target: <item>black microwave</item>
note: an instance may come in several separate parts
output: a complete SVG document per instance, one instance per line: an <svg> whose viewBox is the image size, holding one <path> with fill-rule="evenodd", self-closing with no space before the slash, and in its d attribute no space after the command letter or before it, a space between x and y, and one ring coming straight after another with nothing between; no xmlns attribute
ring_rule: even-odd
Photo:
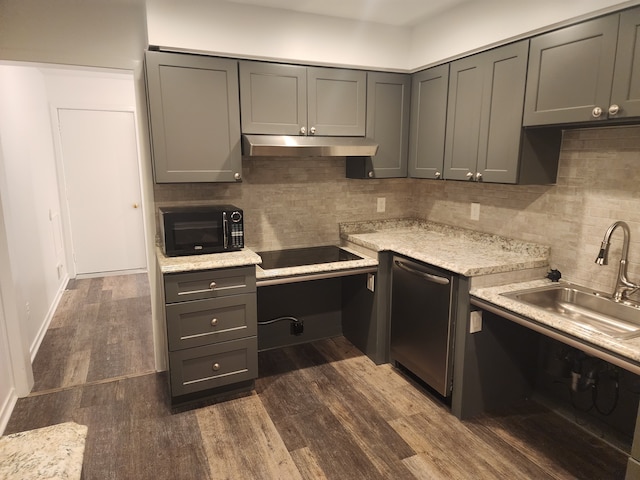
<svg viewBox="0 0 640 480"><path fill-rule="evenodd" d="M239 250L244 247L244 234L243 211L232 205L213 205L209 206L175 207L159 207L161 234L163 245L163 250L166 256L194 255Z"/></svg>

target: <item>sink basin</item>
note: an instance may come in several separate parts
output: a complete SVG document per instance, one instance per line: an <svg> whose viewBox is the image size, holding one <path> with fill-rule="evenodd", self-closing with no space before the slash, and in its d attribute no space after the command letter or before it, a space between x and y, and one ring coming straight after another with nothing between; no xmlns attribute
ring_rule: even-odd
<svg viewBox="0 0 640 480"><path fill-rule="evenodd" d="M526 303L526 304L566 317L582 328L607 335L614 338L627 339L640 336L640 306L630 302L626 303L615 302L607 294L576 285L564 283L505 293L501 295Z"/></svg>

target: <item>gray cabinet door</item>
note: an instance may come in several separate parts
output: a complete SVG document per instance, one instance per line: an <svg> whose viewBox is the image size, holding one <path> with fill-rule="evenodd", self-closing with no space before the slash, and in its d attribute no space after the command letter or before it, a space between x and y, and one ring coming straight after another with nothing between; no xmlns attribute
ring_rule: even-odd
<svg viewBox="0 0 640 480"><path fill-rule="evenodd" d="M241 61L239 65L240 71L240 97L242 117L242 132L253 134L274 134L297 135L301 134L301 130L307 126L307 68L299 66L245 61Z"/></svg>
<svg viewBox="0 0 640 480"><path fill-rule="evenodd" d="M517 183L520 149L528 54L528 41L521 42L486 52L482 56L485 63L484 69L484 86L479 148L475 175L481 174L481 181L499 183Z"/></svg>
<svg viewBox="0 0 640 480"><path fill-rule="evenodd" d="M147 52L145 58L155 180L159 183L190 182L235 182L240 178L241 170L240 117L238 101L238 83L237 64L235 60L159 52Z"/></svg>
<svg viewBox="0 0 640 480"><path fill-rule="evenodd" d="M450 67L448 107L446 130L444 165L444 179L462 180L473 179L476 169L478 155L483 98L483 84L484 76L483 61L481 55L474 55L452 63Z"/></svg>
<svg viewBox="0 0 640 480"><path fill-rule="evenodd" d="M367 74L363 71L311 67L307 69L308 104L308 134L322 136L365 136L365 130L367 95Z"/></svg>
<svg viewBox="0 0 640 480"><path fill-rule="evenodd" d="M471 180L500 183L517 183L520 154L521 130L527 66L528 40L516 43L468 57L452 63L450 69L449 98L446 135L444 169L444 179Z"/></svg>
<svg viewBox="0 0 640 480"><path fill-rule="evenodd" d="M640 116L640 7L621 13L613 83L611 98L611 103L620 106L619 113L610 116L610 118L622 118Z"/></svg>
<svg viewBox="0 0 640 480"><path fill-rule="evenodd" d="M412 76L411 101L410 142L408 168L409 177L438 179L442 177L444 157L445 131L447 111L447 98L449 78L449 63L416 73Z"/></svg>
<svg viewBox="0 0 640 480"><path fill-rule="evenodd" d="M524 126L596 121L605 119L609 105L616 53L616 48L619 14L600 18L535 37L531 41L524 120ZM603 112L601 116L593 117L594 108L600 108Z"/></svg>
<svg viewBox="0 0 640 480"><path fill-rule="evenodd" d="M389 73L371 72L368 74L367 97L367 117L366 136L377 142L379 146L377 153L372 159L373 167L373 178L407 177L407 163L410 111L410 97L411 79L409 75Z"/></svg>

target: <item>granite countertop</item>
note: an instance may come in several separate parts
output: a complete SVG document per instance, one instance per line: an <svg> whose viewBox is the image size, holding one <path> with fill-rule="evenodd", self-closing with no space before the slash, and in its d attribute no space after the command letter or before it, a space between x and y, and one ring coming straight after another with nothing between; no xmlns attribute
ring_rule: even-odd
<svg viewBox="0 0 640 480"><path fill-rule="evenodd" d="M609 351L636 363L640 363L640 337L626 340L614 338L604 334L581 327L566 317L528 305L520 301L500 295L504 293L549 285L552 281L544 279L526 282L514 283L506 285L471 289L470 294L474 297L483 300L532 320L540 324L570 335L575 338Z"/></svg>
<svg viewBox="0 0 640 480"><path fill-rule="evenodd" d="M392 251L412 258L468 277L514 271L548 266L550 249L546 246L515 240L499 236L427 221L411 219L403 219L374 222L345 223L340 225L340 235L342 240L374 251Z"/></svg>
<svg viewBox="0 0 640 480"><path fill-rule="evenodd" d="M81 475L87 427L70 422L0 437L0 479L80 479Z"/></svg>
<svg viewBox="0 0 640 480"><path fill-rule="evenodd" d="M170 273L176 273L203 270L227 268L233 267L255 265L261 263L261 257L251 250L246 248L238 251L199 255L193 255L173 257L169 257L165 256L161 248L157 246L156 253L157 262L163 274Z"/></svg>

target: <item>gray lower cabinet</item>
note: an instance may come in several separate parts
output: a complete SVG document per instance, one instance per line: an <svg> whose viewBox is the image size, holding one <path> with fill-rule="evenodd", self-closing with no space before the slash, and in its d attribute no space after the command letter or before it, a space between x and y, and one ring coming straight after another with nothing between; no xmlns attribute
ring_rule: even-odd
<svg viewBox="0 0 640 480"><path fill-rule="evenodd" d="M347 157L347 178L391 178L407 176L407 162L409 139L411 86L411 76L404 74L373 72L369 72L367 76L367 106L366 137L375 141L379 146L377 153L372 157Z"/></svg>
<svg viewBox="0 0 640 480"><path fill-rule="evenodd" d="M366 72L361 71L331 68L311 67L250 61L241 61L239 66L240 78L240 100L242 116L242 132L248 134L318 135L319 136L365 136L366 106Z"/></svg>
<svg viewBox="0 0 640 480"><path fill-rule="evenodd" d="M193 55L148 51L145 55L145 61L151 140L155 181L159 183L198 182L238 182L241 178L241 157L240 120L237 61L233 60Z"/></svg>
<svg viewBox="0 0 640 480"><path fill-rule="evenodd" d="M522 121L528 49L528 40L516 43L461 59L452 63L450 67L448 107L444 164L444 179L507 183L518 183Z"/></svg>
<svg viewBox="0 0 640 480"><path fill-rule="evenodd" d="M449 63L415 73L412 78L411 120L410 124L411 128L408 167L409 176L415 178L441 179L443 170L448 87L449 79Z"/></svg>
<svg viewBox="0 0 640 480"><path fill-rule="evenodd" d="M524 119L524 126L611 121L640 116L640 9L636 8L571 26L532 38L531 45Z"/></svg>
<svg viewBox="0 0 640 480"><path fill-rule="evenodd" d="M169 379L172 401L183 399L187 396L214 395L224 387L225 391L237 386L244 387L251 384L257 376L257 307L255 277L255 266L199 271L164 275L165 314L169 365Z"/></svg>

